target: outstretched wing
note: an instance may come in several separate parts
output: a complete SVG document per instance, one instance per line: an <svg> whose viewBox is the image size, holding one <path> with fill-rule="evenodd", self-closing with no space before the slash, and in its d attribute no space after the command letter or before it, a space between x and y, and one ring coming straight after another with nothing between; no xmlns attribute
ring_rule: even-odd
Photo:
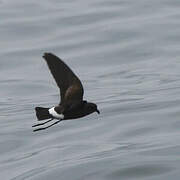
<svg viewBox="0 0 180 180"><path fill-rule="evenodd" d="M74 74L72 70L59 58L53 54L51 53L45 53L43 56L43 57L46 61L49 68L57 84L60 89L61 100L60 104L67 104L76 101L81 101L83 98L83 94L84 92L82 84L78 77Z"/></svg>

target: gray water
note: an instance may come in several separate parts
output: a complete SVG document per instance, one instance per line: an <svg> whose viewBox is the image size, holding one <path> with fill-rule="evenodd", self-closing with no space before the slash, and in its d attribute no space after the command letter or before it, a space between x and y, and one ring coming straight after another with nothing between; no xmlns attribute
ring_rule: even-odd
<svg viewBox="0 0 180 180"><path fill-rule="evenodd" d="M92 0L60 0L32 0L28 1L20 0L0 0L0 123L0 179L7 180L124 180L136 179L161 180L180 180L180 175L180 51L180 0ZM31 126L37 122L33 108L37 106L51 107L59 102L59 91L42 57L44 52L53 52L65 61L81 79L85 90L84 99L97 103L101 112L100 116L93 114L78 120L65 121L44 131L34 132Z"/></svg>

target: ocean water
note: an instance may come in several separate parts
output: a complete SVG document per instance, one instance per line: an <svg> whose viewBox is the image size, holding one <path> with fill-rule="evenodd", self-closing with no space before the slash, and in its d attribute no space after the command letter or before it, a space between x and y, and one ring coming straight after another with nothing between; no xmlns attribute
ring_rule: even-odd
<svg viewBox="0 0 180 180"><path fill-rule="evenodd" d="M20 0L0 0L0 123L0 179L7 180L121 180L141 179L156 180L180 180L180 45L180 4L179 0L99 0L60 0L32 0L28 1ZM59 102L59 91L42 57L44 52L53 52L64 60L80 78L84 86L85 92L84 99L97 103L102 114L93 114L77 120L65 121L44 131L33 132L32 125L37 123L34 107L38 106L51 107Z"/></svg>

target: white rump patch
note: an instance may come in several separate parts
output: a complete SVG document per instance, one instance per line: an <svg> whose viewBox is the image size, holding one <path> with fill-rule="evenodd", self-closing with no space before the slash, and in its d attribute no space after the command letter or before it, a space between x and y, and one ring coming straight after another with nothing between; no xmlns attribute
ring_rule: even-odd
<svg viewBox="0 0 180 180"><path fill-rule="evenodd" d="M64 119L64 115L62 114L58 114L55 110L54 108L56 107L53 107L48 110L49 111L49 115L50 113L54 118L59 119Z"/></svg>

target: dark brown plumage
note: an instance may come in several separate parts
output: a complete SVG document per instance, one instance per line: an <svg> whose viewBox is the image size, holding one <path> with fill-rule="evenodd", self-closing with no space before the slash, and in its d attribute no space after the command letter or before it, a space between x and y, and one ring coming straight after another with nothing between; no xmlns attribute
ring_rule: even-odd
<svg viewBox="0 0 180 180"><path fill-rule="evenodd" d="M80 80L79 79L67 65L59 58L51 53L45 53L43 57L47 63L48 66L57 84L60 89L61 101L62 102L58 103L62 105L69 102L70 104L72 101L76 101L83 100L83 94L84 92L83 87Z"/></svg>
<svg viewBox="0 0 180 180"><path fill-rule="evenodd" d="M94 112L100 113L98 109L96 104L85 101L83 99L84 90L81 82L79 79L69 67L59 58L53 54L51 53L45 53L43 56L57 84L57 85L60 89L60 94L61 100L58 106L56 106L52 108L47 108L37 107L35 108L36 112L36 115L39 121L40 120L48 119L52 118L51 120L47 121L48 122L54 119L59 119L58 123L62 120L73 119L79 118L85 116ZM57 124L57 120L55 123L48 126L44 128L40 128L33 131L35 131L42 130L52 126L52 125ZM46 123L46 122L44 123L39 124L32 126L35 127L41 125Z"/></svg>

